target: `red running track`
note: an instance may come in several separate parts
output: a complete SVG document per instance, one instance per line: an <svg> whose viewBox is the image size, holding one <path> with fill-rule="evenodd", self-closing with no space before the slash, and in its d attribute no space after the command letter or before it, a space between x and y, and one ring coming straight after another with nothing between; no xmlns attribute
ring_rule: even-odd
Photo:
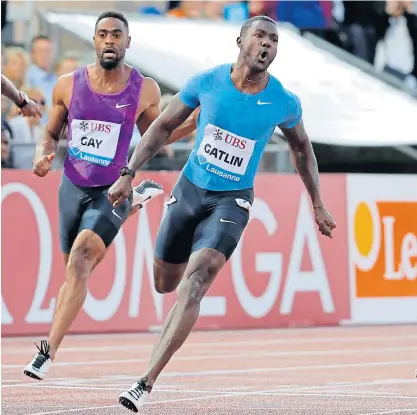
<svg viewBox="0 0 417 415"><path fill-rule="evenodd" d="M414 373L417 368L417 326L404 326L296 329L216 332L194 332L163 373L156 384L150 400L141 413L148 415L207 415L279 414L292 415L355 415L417 414L417 380ZM126 335L103 335L71 336L66 338L47 378L40 382L23 376L22 369L32 358L36 350L31 338L2 339L2 415L84 414L89 415L134 414L118 404L118 394L130 386L144 370L156 339L154 334L130 334Z"/></svg>

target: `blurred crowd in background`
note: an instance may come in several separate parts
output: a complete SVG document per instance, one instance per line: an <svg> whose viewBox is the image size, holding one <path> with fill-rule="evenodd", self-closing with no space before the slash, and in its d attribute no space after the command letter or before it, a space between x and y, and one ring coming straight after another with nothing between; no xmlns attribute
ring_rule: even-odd
<svg viewBox="0 0 417 415"><path fill-rule="evenodd" d="M164 15L174 18L197 19L215 19L233 22L242 22L255 15L266 15L280 22L286 22L296 27L303 33L311 33L398 78L408 90L417 89L417 1L268 1L251 0L247 1L185 1L151 2L141 3L136 12L144 14ZM2 168L31 169L35 147L24 145L26 143L36 143L42 138L51 105L53 87L58 77L74 70L82 63L76 52L68 52L62 56L55 56L53 39L42 34L33 38L28 50L12 43L2 46L2 73L10 79L18 89L25 91L29 97L40 105L44 113L43 119L39 120L19 117L15 106L2 96L2 153ZM146 168L158 170L172 170L181 169L185 161L185 157L176 157L173 148L165 148ZM163 96L160 107L165 107L169 103L170 96ZM63 143L63 150L60 155L62 160L65 155L65 143ZM2 19L2 29L7 23Z"/></svg>

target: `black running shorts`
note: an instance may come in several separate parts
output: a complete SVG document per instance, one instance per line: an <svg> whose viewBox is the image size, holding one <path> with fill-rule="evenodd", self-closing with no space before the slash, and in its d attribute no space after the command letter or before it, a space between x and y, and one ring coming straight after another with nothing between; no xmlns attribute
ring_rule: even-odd
<svg viewBox="0 0 417 415"><path fill-rule="evenodd" d="M132 197L124 201L123 204L115 209L108 200L108 190L110 186L90 187L82 187L74 185L63 173L59 193L59 225L60 241L62 252L66 254L70 253L72 246L78 234L84 229L89 229L96 233L103 241L106 247L110 245L116 236L122 225L127 218L132 206Z"/></svg>
<svg viewBox="0 0 417 415"><path fill-rule="evenodd" d="M252 188L235 191L211 191L202 189L194 185L182 173L172 192L170 199L166 204L167 209L157 236L155 250L155 256L159 259L166 262L176 264L186 263L192 253L203 248L212 248L224 254L228 260L234 251L249 220L249 211L254 197Z"/></svg>

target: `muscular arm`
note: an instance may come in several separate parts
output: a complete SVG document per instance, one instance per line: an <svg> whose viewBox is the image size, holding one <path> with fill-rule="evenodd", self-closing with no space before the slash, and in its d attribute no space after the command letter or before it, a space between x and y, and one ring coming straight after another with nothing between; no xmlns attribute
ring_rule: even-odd
<svg viewBox="0 0 417 415"><path fill-rule="evenodd" d="M172 99L167 108L151 124L137 145L129 162L128 166L131 170L136 171L145 163L156 154L158 153L163 146L167 144L169 139L176 128L180 127L190 116L194 110L182 103L178 96L172 97Z"/></svg>
<svg viewBox="0 0 417 415"><path fill-rule="evenodd" d="M72 73L58 79L53 91L52 101L52 108L49 114L48 123L43 140L38 144L36 152L36 159L55 152L63 129L67 120L68 112L67 108L64 102L64 98L69 89L72 89L73 77Z"/></svg>
<svg viewBox="0 0 417 415"><path fill-rule="evenodd" d="M322 201L320 192L319 173L316 158L311 143L304 126L303 121L301 121L292 128L287 129L281 128L282 131L290 147L291 155L295 167L307 190L314 206L318 206L322 204Z"/></svg>
<svg viewBox="0 0 417 415"><path fill-rule="evenodd" d="M1 75L1 94L12 100L16 105L22 102L22 98L19 91L18 90L9 79L2 74Z"/></svg>
<svg viewBox="0 0 417 415"><path fill-rule="evenodd" d="M199 108L197 108L187 120L177 128L173 131L173 132L169 137L166 143L166 145L167 145L171 144L193 133L197 126L197 120L199 112Z"/></svg>
<svg viewBox="0 0 417 415"><path fill-rule="evenodd" d="M151 105L141 114L137 122L137 126L140 133L143 136L152 124L158 117L161 113L160 108L161 93L158 84L152 79L148 79L148 95L150 98ZM196 121L198 113L196 109L194 114L190 117L181 125L172 132L165 144L168 145L177 141L191 134L196 129Z"/></svg>

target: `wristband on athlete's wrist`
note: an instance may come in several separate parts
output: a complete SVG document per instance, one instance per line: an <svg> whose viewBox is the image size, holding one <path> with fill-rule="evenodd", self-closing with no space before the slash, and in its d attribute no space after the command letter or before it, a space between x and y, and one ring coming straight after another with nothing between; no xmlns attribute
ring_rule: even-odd
<svg viewBox="0 0 417 415"><path fill-rule="evenodd" d="M24 92L20 91L19 90L19 94L21 99L19 103L16 103L17 107L20 109L21 109L28 104L28 100L27 96Z"/></svg>
<svg viewBox="0 0 417 415"><path fill-rule="evenodd" d="M128 166L123 166L120 170L120 175L121 177L125 176L129 176L130 177L133 179L135 176L135 172L127 167Z"/></svg>

